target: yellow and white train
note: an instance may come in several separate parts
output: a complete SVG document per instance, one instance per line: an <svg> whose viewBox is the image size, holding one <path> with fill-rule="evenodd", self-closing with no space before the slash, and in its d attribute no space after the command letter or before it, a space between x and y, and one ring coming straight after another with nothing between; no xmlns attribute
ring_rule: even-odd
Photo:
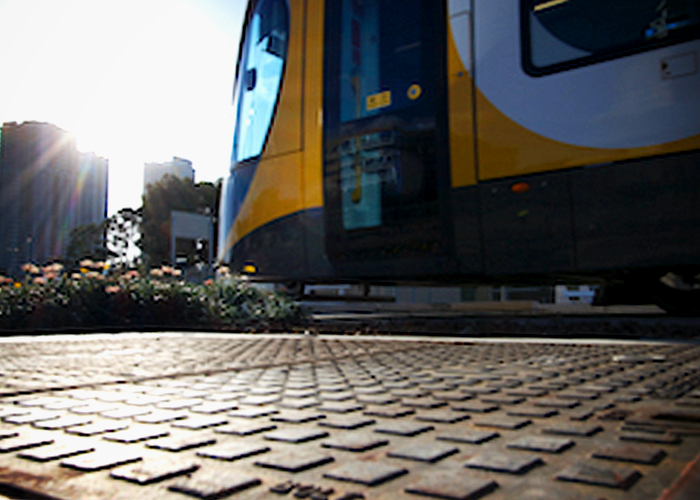
<svg viewBox="0 0 700 500"><path fill-rule="evenodd" d="M307 282L427 282L433 283L597 281L624 284L676 312L700 310L700 0L250 0L244 25L234 94L237 117L230 172L224 183L220 213L219 259L262 280Z"/></svg>

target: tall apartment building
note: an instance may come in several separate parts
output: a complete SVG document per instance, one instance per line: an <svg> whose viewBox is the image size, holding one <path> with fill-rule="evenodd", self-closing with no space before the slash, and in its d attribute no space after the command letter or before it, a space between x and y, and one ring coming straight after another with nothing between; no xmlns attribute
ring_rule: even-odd
<svg viewBox="0 0 700 500"><path fill-rule="evenodd" d="M93 152L87 153L78 153L78 179L71 199L74 218L74 227L90 224L97 224L107 217L108 160L98 156Z"/></svg>
<svg viewBox="0 0 700 500"><path fill-rule="evenodd" d="M19 124L12 122L3 124L0 136L0 273L17 274L21 265L27 262L44 263L64 256L71 230L82 224L99 223L106 217L108 161L91 154L82 154L77 151L75 140L69 133L51 124L30 121Z"/></svg>
<svg viewBox="0 0 700 500"><path fill-rule="evenodd" d="M168 174L184 179L190 179L194 181L194 170L192 166L192 161L177 157L173 157L172 161L160 163L153 162L144 164L144 177L143 192L145 192L148 185L157 183L162 177Z"/></svg>

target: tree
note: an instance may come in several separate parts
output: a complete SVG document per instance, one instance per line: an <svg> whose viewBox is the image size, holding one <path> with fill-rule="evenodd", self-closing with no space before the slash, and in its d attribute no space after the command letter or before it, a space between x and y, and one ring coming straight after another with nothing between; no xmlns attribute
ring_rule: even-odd
<svg viewBox="0 0 700 500"><path fill-rule="evenodd" d="M87 258L95 260L104 260L108 258L110 254L105 245L105 236L106 220L99 224L89 224L79 226L71 230L65 256L67 262L71 264L77 263L80 259Z"/></svg>
<svg viewBox="0 0 700 500"><path fill-rule="evenodd" d="M114 265L128 268L137 255L140 235L141 215L141 209L136 210L129 208L125 208L98 224L89 224L76 227L71 231L66 251L66 261L70 263L75 264L86 258L99 261L112 260Z"/></svg>
<svg viewBox="0 0 700 500"><path fill-rule="evenodd" d="M125 268L129 268L137 256L141 233L140 230L142 222L142 209L123 208L106 220L106 243L111 255L114 259L116 265Z"/></svg>
<svg viewBox="0 0 700 500"><path fill-rule="evenodd" d="M176 210L211 215L215 221L219 203L220 181L215 183L204 182L196 184L190 179L182 179L166 174L161 180L154 184L149 185L143 198L143 219L141 227L141 246L144 260L147 266L157 266L170 262L171 220L171 211ZM183 241L178 241L177 252L187 254L190 265L197 260L197 242ZM211 243L216 245L216 239Z"/></svg>

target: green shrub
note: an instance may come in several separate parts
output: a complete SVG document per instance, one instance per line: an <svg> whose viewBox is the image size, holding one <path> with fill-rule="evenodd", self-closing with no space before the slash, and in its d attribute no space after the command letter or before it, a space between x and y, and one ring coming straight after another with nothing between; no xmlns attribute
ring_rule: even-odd
<svg viewBox="0 0 700 500"><path fill-rule="evenodd" d="M148 276L142 276L138 271L114 272L106 264L83 261L79 270L68 274L59 263L41 268L33 265L23 266L26 273L24 280L18 281L0 276L0 330L13 331L85 329L158 329L162 328L243 330L269 328L295 320L300 315L298 306L282 296L234 279L223 272L218 281L208 280L203 284L195 284L184 281L179 270L165 266L151 271Z"/></svg>

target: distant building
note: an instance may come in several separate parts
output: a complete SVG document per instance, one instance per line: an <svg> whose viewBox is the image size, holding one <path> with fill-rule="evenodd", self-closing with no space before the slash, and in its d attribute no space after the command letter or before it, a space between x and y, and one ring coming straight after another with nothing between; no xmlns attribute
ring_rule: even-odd
<svg viewBox="0 0 700 500"><path fill-rule="evenodd" d="M79 153L78 172L78 180L72 199L75 209L75 226L98 223L107 217L108 160L98 156L93 152Z"/></svg>
<svg viewBox="0 0 700 500"><path fill-rule="evenodd" d="M145 163L144 168L144 179L143 192L145 193L147 186L156 183L167 174L183 179L189 179L194 181L194 170L192 166L192 162L189 160L173 156L173 160L165 163Z"/></svg>
<svg viewBox="0 0 700 500"><path fill-rule="evenodd" d="M71 230L80 225L93 223L98 225L106 217L108 161L93 154L82 154L77 151L75 140L69 133L51 124L30 121L19 124L12 122L3 124L0 136L0 272L17 275L23 263L32 262L41 264L64 256Z"/></svg>

